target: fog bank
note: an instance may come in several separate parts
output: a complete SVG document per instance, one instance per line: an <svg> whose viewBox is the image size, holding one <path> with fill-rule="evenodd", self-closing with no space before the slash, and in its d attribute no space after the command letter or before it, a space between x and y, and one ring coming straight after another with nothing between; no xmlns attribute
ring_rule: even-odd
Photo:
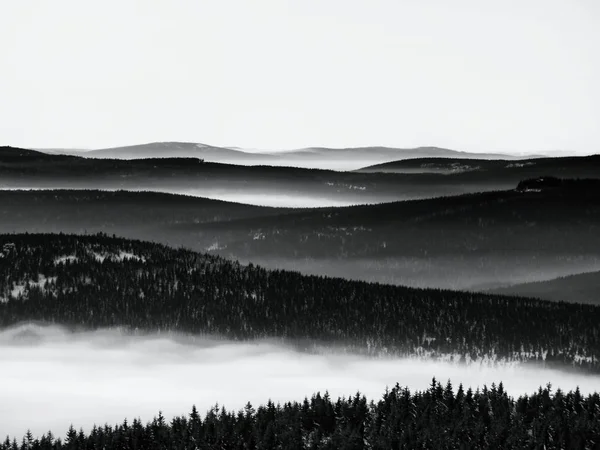
<svg viewBox="0 0 600 450"><path fill-rule="evenodd" d="M231 410L241 409L249 400L255 407L271 399L276 402L300 400L319 391L328 391L332 397L353 395L358 391L375 400L380 398L386 386L392 386L397 382L412 389L426 389L434 376L443 384L450 378L456 388L461 381L466 386L475 387L502 381L510 395L516 396L533 391L549 382L565 391L579 386L584 394L598 389L598 378L553 371L518 368L469 368L447 364L401 359L371 359L356 355L302 353L287 346L267 341L235 342L206 338L191 340L185 337L170 335L128 336L118 330L72 333L56 326L23 325L0 331L0 439L9 434L19 439L29 427L36 437L50 429L58 436L63 436L70 424L88 431L93 424L113 424L139 417L145 422L151 419L161 410L166 418L189 413L194 403L202 414L217 403Z"/></svg>
<svg viewBox="0 0 600 450"><path fill-rule="evenodd" d="M379 199L376 195L368 198L355 198L350 194L342 198L325 197L318 193L279 193L271 191L259 192L255 191L241 192L237 187L230 190L220 189L184 189L157 186L147 189L138 189L141 191L148 191L178 195L183 195L257 206L294 208L341 207L398 200L399 199L389 199L383 196ZM78 190L83 188L64 185L53 187L2 187L0 190L10 191L21 190L38 190L43 191L56 189L67 190ZM98 189L104 191L118 191L124 188L113 188L96 186L89 189ZM135 192L139 190L133 189L126 189Z"/></svg>

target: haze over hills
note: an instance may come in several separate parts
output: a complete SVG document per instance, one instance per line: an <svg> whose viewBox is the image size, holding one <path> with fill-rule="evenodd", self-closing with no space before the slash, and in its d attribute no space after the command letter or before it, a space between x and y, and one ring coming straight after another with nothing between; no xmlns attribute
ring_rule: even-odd
<svg viewBox="0 0 600 450"><path fill-rule="evenodd" d="M600 158L600 0L479 1L215 0L0 1L0 258L0 450L600 450Z"/></svg>
<svg viewBox="0 0 600 450"><path fill-rule="evenodd" d="M471 153L436 147L394 148L377 146L349 148L335 148L315 147L283 151L246 150L236 147L220 147L200 143L178 142L155 142L146 144L83 151L50 149L48 153L59 154L59 153L96 158L133 159L167 157L201 158L209 162L248 165L262 165L287 166L336 170L354 170L368 165L382 163L402 159L426 157L494 159L521 159L527 156L513 156L505 154L483 153Z"/></svg>
<svg viewBox="0 0 600 450"><path fill-rule="evenodd" d="M342 206L416 199L513 188L521 179L552 175L571 178L597 177L600 172L600 156L532 159L515 162L505 161L492 164L490 168L467 171L456 171L448 175L441 173L377 173L343 172L289 167L249 166L204 162L194 158L162 158L129 160L99 159L29 152L21 158L22 150L6 148L0 154L0 188L74 189L145 190L193 195L224 200L271 206Z"/></svg>
<svg viewBox="0 0 600 450"><path fill-rule="evenodd" d="M577 274L544 281L519 284L490 290L489 292L504 295L519 295L547 300L558 301L564 301L568 299L582 303L600 305L600 271Z"/></svg>
<svg viewBox="0 0 600 450"><path fill-rule="evenodd" d="M321 274L420 287L433 287L476 290L542 280L600 269L600 191L597 180L580 180L553 187L530 181L510 190L424 200L339 208L295 209L267 208L196 198L146 192L112 192L69 190L49 191L0 191L0 232L89 232L101 231L214 253L270 267L299 270L304 273ZM562 298L566 301L577 301L572 295Z"/></svg>
<svg viewBox="0 0 600 450"><path fill-rule="evenodd" d="M438 449L452 437L450 449L467 439L531 446L551 434L540 432L536 421L552 421L553 443L573 439L593 443L599 401L596 389L600 347L597 331L600 307L492 295L387 286L247 266L212 256L140 241L97 235L0 235L0 349L4 370L0 391L4 430L12 435L24 435L21 448L3 440L0 449L73 448L73 444L104 448L171 448L174 441L184 448L238 446L242 435L251 449L258 440L267 448L305 448L304 442L317 442L316 448L343 448L346 442L374 443L374 448L391 448L397 440L385 418L407 416L409 420L389 420L399 430L418 428L409 442ZM47 404L61 404L55 413L39 418L30 412L44 410ZM197 405L187 417L170 418L189 404ZM144 428L140 419L159 410L159 415ZM502 425L517 436L496 432L490 423ZM447 427L431 438L440 425L432 424L432 414ZM528 396L509 401L505 390ZM118 422L124 415L128 420L114 428L101 424ZM357 393L357 388L375 399L369 403ZM321 392L302 402L302 398L317 390ZM374 401L387 384L382 400ZM208 410L203 420L197 412Z"/></svg>
<svg viewBox="0 0 600 450"><path fill-rule="evenodd" d="M571 165L579 161L596 161L600 155L582 156L541 157L522 159L517 161L504 158L492 159L468 158L443 158L435 157L404 159L364 167L355 171L363 173L395 173L402 174L425 173L432 173L449 175L466 172L484 172L494 176L502 176L501 173L513 172L515 168L521 169L521 173L533 172L540 173L544 169L548 170L548 175L560 176L563 171L568 172Z"/></svg>
<svg viewBox="0 0 600 450"><path fill-rule="evenodd" d="M69 361L92 361L115 376L84 377L98 389L124 382L124 371L128 370L138 389L128 388L129 396L113 391L117 404L127 398L134 414L144 410L135 400L143 378L147 387L190 376L207 381L206 372L211 373L210 387L215 399L239 398L248 390L295 396L298 378L315 387L315 367L337 367L328 385L366 384L365 371L375 371L381 379L401 372L411 387L432 374L481 385L481 377L497 376L509 384L525 378L531 383L550 380L554 386L593 385L593 379L580 373L598 369L597 307L574 302L594 303L598 273L535 284L523 283L600 270L600 160L599 156L496 161L444 158L405 160L400 164L416 173L344 172L201 162L198 158L98 159L6 148L0 150L0 183L5 187L94 187L106 190L0 191L0 232L74 232L80 235L10 235L1 237L0 280L0 326L20 324L7 345L7 331L0 332L2 360L20 374L36 372L26 379L38 386L37 402L55 403L60 396L50 382L80 373ZM285 193L287 208L263 207L196 197L203 194L232 198L237 189L262 198L270 192ZM38 325L48 323L95 329L109 342L107 350L96 342L82 349L92 332L82 331L76 341L56 341L57 326ZM158 332L156 340L124 344L104 327L123 326L141 333ZM172 332L191 331L196 360L185 359L185 367L173 365L190 349L173 348ZM306 198L309 205L326 196L331 203L371 201L378 204L346 207L292 208L294 196ZM217 353L236 371L251 361L255 381L226 378L214 358ZM149 243L89 235L97 231L166 244L179 250ZM20 400L1 387L0 393L13 416ZM87 396L86 404L99 412L107 396ZM155 354L151 370L138 365L141 354ZM188 196L138 191L142 188L196 194ZM483 290L505 285L506 298ZM66 411L64 416L83 418L81 407ZM191 394L198 384L175 383ZM553 296L540 295L539 285L550 286ZM297 362L292 376L278 371L289 371L290 361ZM218 389L224 378L234 387ZM422 200L382 203L397 198ZM551 304L527 296L561 301ZM368 284L361 281L380 281L393 285ZM590 179L556 179L552 175ZM164 394L174 401L176 391ZM237 259L246 266L221 257Z"/></svg>
<svg viewBox="0 0 600 450"><path fill-rule="evenodd" d="M592 340L593 326L600 321L600 307L430 289L417 289L318 276L306 276L296 272L267 270L255 265L244 266L234 261L148 242L97 235L17 234L0 236L0 326L7 327L26 321L50 322L85 330L119 326L129 330L191 333L196 336L212 336L238 340L275 339L311 351L331 346L360 354L398 356L488 366L529 363L568 369L600 371L600 340Z"/></svg>

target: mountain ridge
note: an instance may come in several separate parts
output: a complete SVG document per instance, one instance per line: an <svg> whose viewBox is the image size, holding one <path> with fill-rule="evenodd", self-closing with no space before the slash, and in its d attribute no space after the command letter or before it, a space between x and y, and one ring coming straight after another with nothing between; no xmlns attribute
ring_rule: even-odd
<svg viewBox="0 0 600 450"><path fill-rule="evenodd" d="M313 273L421 287L426 286L460 289L481 290L600 269L600 180L563 183L557 187L517 191L517 183L509 190L430 199L359 206L285 209L253 206L197 198L147 192L77 190L21 191L0 191L0 231L57 232L109 232L132 238L136 237L262 264L270 268L284 268Z"/></svg>
<svg viewBox="0 0 600 450"><path fill-rule="evenodd" d="M223 147L200 143L168 141L96 149L79 152L75 150L65 150L64 154L84 156L92 158L107 158L126 159L145 158L161 156L172 157L199 157L211 162L217 162L248 165L265 164L279 166L288 165L309 168L319 168L339 170L359 169L370 162L374 164L387 162L399 158L429 157L440 156L446 157L522 159L527 156L504 154L466 152L431 146L424 146L412 148L400 148L380 146L352 147L345 148L311 147L281 151L248 151L238 147ZM56 149L50 153L57 154Z"/></svg>
<svg viewBox="0 0 600 450"><path fill-rule="evenodd" d="M115 326L151 331L178 331L223 336L230 339L283 338L304 346L308 342L342 344L349 350L374 355L390 355L443 360L466 364L535 364L595 371L600 370L600 341L590 340L594 327L600 320L600 307L457 291L409 288L268 269L182 248L176 249L154 243L108 236L104 233L94 235L48 234L1 234L0 283L0 326L4 327L27 321L43 321L94 329Z"/></svg>

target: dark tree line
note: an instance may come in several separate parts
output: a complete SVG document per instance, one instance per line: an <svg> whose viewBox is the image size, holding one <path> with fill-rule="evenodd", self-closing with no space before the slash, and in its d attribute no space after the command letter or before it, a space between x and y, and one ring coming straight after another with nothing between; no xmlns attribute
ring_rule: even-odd
<svg viewBox="0 0 600 450"><path fill-rule="evenodd" d="M199 251L210 251L229 258L256 262L270 268L286 268L316 274L408 285L486 290L522 281L521 274L564 274L595 269L600 262L600 180L561 180L559 187L539 186L527 189L531 182L526 181L516 190L493 192L373 205L302 210L256 207L196 198L144 192L58 191L0 191L0 232L53 232L86 233L105 232L135 239L149 240L176 247L181 245ZM577 302L581 299L574 290L560 300Z"/></svg>
<svg viewBox="0 0 600 450"><path fill-rule="evenodd" d="M252 449L343 449L347 450L442 449L600 449L600 396L597 392L584 397L578 389L565 393L559 389L553 392L550 384L536 392L515 399L507 394L501 383L473 391L460 385L456 390L449 381L445 386L433 379L429 389L413 393L400 385L387 389L381 400L368 402L360 393L346 398L331 399L329 395L317 393L301 402L288 402L282 405L269 401L255 409L249 402L241 411L229 411L224 407L213 406L202 418L194 405L190 414L167 421L162 413L144 425L139 418L112 426L94 426L89 433L69 427L64 439L57 438L50 432L38 438L28 431L21 441L7 437L0 450L37 450L188 449L192 450L209 449L247 450Z"/></svg>
<svg viewBox="0 0 600 450"><path fill-rule="evenodd" d="M518 189L369 205L306 210L273 216L240 218L226 223L183 223L172 225L173 230L197 231L200 239L203 234L218 236L228 245L228 251L242 257L257 255L274 257L293 256L300 258L375 258L379 260L396 257L439 257L450 256L457 259L479 256L484 260L503 259L526 259L534 255L541 259L549 259L552 255L568 257L591 254L600 257L600 179L563 179L544 177L540 179L525 180L515 185ZM262 239L251 239L258 232Z"/></svg>
<svg viewBox="0 0 600 450"><path fill-rule="evenodd" d="M352 351L433 358L446 358L454 354L461 362L476 360L516 361L600 370L600 307L465 292L410 288L299 274L295 272L268 270L182 249L173 249L157 244L98 235L89 236L35 234L1 235L0 245L7 243L0 262L0 327L35 320L88 328L119 326L140 330L180 331L196 334L210 333L233 339L278 338L304 345L342 344ZM135 257L122 259L121 254Z"/></svg>

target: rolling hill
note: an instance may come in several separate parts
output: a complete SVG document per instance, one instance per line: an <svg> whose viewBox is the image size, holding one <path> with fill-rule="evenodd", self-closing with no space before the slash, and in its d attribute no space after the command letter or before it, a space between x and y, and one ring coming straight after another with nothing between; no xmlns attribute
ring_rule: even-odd
<svg viewBox="0 0 600 450"><path fill-rule="evenodd" d="M583 165L586 161L597 167L599 154L589 156L576 156L524 158L517 161L504 158L489 159L473 158L448 158L432 157L405 159L364 167L355 171L362 173L430 174L452 175L469 173L465 178L486 174L495 178L501 178L518 173L522 178L542 176L545 170L546 175L562 176L562 172L569 173L577 166L584 172ZM593 176L586 173L579 176Z"/></svg>
<svg viewBox="0 0 600 450"><path fill-rule="evenodd" d="M595 272L583 273L544 281L520 284L492 290L488 292L506 295L518 295L554 301L563 301L568 298L571 301L589 304L600 305L600 272Z"/></svg>
<svg viewBox="0 0 600 450"><path fill-rule="evenodd" d="M517 185L510 190L405 202L338 208L294 209L265 208L162 194L137 192L68 191L0 191L0 232L105 232L215 253L272 268L300 270L304 273L321 274L411 286L479 290L548 279L600 269L600 189L597 180L570 181L553 186L539 185L534 181Z"/></svg>
<svg viewBox="0 0 600 450"><path fill-rule="evenodd" d="M198 143L180 142L156 142L145 144L92 150L83 152L75 150L65 150L65 154L82 156L94 158L129 159L170 157L200 158L210 162L247 165L261 165L288 166L337 170L353 170L371 164L383 163L400 159L426 157L465 158L477 158L486 159L490 158L519 159L523 158L491 153L470 153L435 147L422 147L405 149L376 146L351 148L333 148L315 147L285 151L248 151L235 147L220 147ZM49 151L57 154L56 150Z"/></svg>
<svg viewBox="0 0 600 450"><path fill-rule="evenodd" d="M7 327L26 321L50 322L76 328L91 329L118 326L140 331L175 331L203 335L214 335L239 340L274 338L309 349L324 345L374 355L392 355L483 365L532 363L540 365L600 371L600 342L597 325L600 321L600 307L443 290L409 288L265 269L254 265L245 266L219 257L142 241L112 238L105 235L17 234L0 236L0 327Z"/></svg>
<svg viewBox="0 0 600 450"><path fill-rule="evenodd" d="M566 178L582 178L597 177L600 172L600 156L530 160L491 169L456 173L449 175L437 173L414 173L410 174L343 172L285 167L257 166L245 166L205 162L192 158L164 158L129 160L99 159L30 153L25 156L22 149L3 150L0 156L0 189L72 189L147 190L191 195L265 205L308 205L337 206L409 200L513 188L522 179L551 175Z"/></svg>

